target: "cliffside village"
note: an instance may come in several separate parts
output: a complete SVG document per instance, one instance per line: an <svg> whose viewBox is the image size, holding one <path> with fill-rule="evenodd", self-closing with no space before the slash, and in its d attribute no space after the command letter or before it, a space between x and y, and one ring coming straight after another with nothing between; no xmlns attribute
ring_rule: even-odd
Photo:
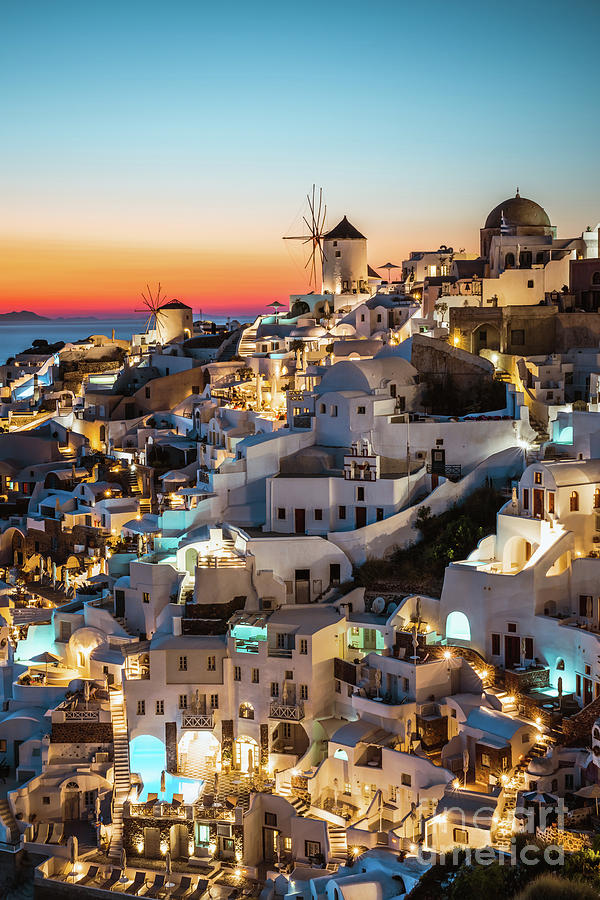
<svg viewBox="0 0 600 900"><path fill-rule="evenodd" d="M0 804L0 852L39 854L35 896L94 898L117 892L148 897L348 900L359 892L380 900L408 895L438 855L457 847L509 853L518 833L543 834L567 850L590 846L600 825L600 282L598 227L560 238L544 208L517 193L493 208L480 231L479 255L444 246L374 269L365 237L346 217L323 236L320 292L292 295L246 326L194 323L192 309L178 299L156 305L149 328L126 341L107 334L52 347L41 340L0 367ZM484 487L503 495L494 529L447 567L438 596L405 592L402 585L356 576L423 540L423 518L443 515ZM547 816L561 801L565 814Z"/></svg>

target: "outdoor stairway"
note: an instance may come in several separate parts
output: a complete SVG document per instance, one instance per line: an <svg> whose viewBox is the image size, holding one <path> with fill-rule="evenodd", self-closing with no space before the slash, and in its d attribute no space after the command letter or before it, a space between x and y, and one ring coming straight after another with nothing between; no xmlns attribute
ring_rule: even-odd
<svg viewBox="0 0 600 900"><path fill-rule="evenodd" d="M328 822L327 826L331 856L336 859L346 859L348 847L347 844L346 829L342 826L335 826Z"/></svg>
<svg viewBox="0 0 600 900"><path fill-rule="evenodd" d="M114 772L113 801L112 806L112 833L109 851L109 858L119 862L123 845L123 806L128 796L131 786L129 751L129 741L123 692L119 690L110 692L110 705L113 730Z"/></svg>
<svg viewBox="0 0 600 900"><path fill-rule="evenodd" d="M18 843L19 841L19 831L18 826L6 797L0 798L0 822L4 827L6 832L7 842Z"/></svg>
<svg viewBox="0 0 600 900"><path fill-rule="evenodd" d="M203 568L220 567L245 568L246 564L245 558L238 555L235 549L234 541L230 539L223 539L221 545L217 553L198 558L198 565Z"/></svg>
<svg viewBox="0 0 600 900"><path fill-rule="evenodd" d="M522 772L515 772L511 779L504 788L503 795L504 801L499 820L494 830L494 836L493 843L497 848L506 852L510 851L510 845L513 834L514 815L518 792L524 788L526 783Z"/></svg>
<svg viewBox="0 0 600 900"><path fill-rule="evenodd" d="M310 808L310 804L305 800L299 797L292 797L288 800L295 810L297 815L302 817L307 813Z"/></svg>
<svg viewBox="0 0 600 900"><path fill-rule="evenodd" d="M248 328L244 329L238 347L237 355L244 357L253 355L256 351L256 342L257 330L261 320L260 315Z"/></svg>
<svg viewBox="0 0 600 900"><path fill-rule="evenodd" d="M141 492L139 487L138 480L137 472L129 468L127 478L130 488L132 494L140 494Z"/></svg>
<svg viewBox="0 0 600 900"><path fill-rule="evenodd" d="M151 513L151 498L144 498L140 497L139 501L139 511L142 516L147 513Z"/></svg>
<svg viewBox="0 0 600 900"><path fill-rule="evenodd" d="M506 691L494 688L487 688L486 693L494 695L501 703L501 711L508 714L516 712L517 708L515 701L515 698Z"/></svg>

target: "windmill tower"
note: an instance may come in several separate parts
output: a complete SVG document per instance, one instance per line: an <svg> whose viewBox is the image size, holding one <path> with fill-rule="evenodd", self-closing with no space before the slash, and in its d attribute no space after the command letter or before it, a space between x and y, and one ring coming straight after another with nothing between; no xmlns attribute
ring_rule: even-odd
<svg viewBox="0 0 600 900"><path fill-rule="evenodd" d="M323 292L333 294L345 294L356 295L369 293L368 280L367 247L367 239L345 217L331 230L322 236L324 257L323 272Z"/></svg>
<svg viewBox="0 0 600 900"><path fill-rule="evenodd" d="M148 335L151 331L155 332L157 342L162 343L163 339L162 333L164 330L163 320L164 316L162 309L166 302L166 295L161 294L161 286L160 282L154 295L148 284L146 287L146 292L141 292L143 308L135 311L147 312L148 316L145 327L145 334Z"/></svg>
<svg viewBox="0 0 600 900"><path fill-rule="evenodd" d="M323 245L327 208L323 200L323 190L319 187L318 199L316 193L316 185L312 184L312 194L307 194L308 212L303 218L307 231L305 235L285 236L283 240L301 241L305 245L309 245L309 254L305 266L309 273L309 282L315 292L320 294L325 257L325 253Z"/></svg>
<svg viewBox="0 0 600 900"><path fill-rule="evenodd" d="M192 308L176 299L167 302L165 295L161 295L161 287L160 282L154 295L147 284L146 293L142 292L142 297L145 309L149 313L146 325L146 335L151 330L155 332L157 343L165 344L175 341L183 341L189 339L193 333L193 313Z"/></svg>

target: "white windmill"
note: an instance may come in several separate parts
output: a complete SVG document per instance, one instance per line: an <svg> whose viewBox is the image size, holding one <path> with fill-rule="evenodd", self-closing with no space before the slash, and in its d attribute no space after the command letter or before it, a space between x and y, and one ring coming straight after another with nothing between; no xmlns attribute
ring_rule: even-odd
<svg viewBox="0 0 600 900"><path fill-rule="evenodd" d="M148 284L146 287L146 292L142 291L141 293L144 309L136 311L144 311L148 312L148 316L145 328L145 334L152 330L155 331L158 342L162 342L162 338L164 333L164 319L166 315L163 309L166 303L166 295L161 293L161 285L159 282L154 296Z"/></svg>
<svg viewBox="0 0 600 900"><path fill-rule="evenodd" d="M327 208L323 200L323 190L319 187L318 202L316 195L316 185L312 185L312 194L307 194L308 214L302 218L309 233L302 235L286 236L282 239L300 241L311 246L308 258L305 264L305 268L309 269L311 283L315 291L322 289L317 283L317 262L319 261L322 270L323 262L326 258L323 246L323 240L326 233L325 227Z"/></svg>

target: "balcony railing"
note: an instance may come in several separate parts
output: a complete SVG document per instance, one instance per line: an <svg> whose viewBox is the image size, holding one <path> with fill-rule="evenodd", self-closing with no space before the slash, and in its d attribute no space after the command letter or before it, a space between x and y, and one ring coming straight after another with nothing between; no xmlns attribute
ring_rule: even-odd
<svg viewBox="0 0 600 900"><path fill-rule="evenodd" d="M290 648L272 647L268 647L268 657L287 658L292 658L293 650Z"/></svg>
<svg viewBox="0 0 600 900"><path fill-rule="evenodd" d="M461 478L461 465L445 465L432 463L434 464L427 464L427 474L435 474L449 479L450 480L457 480Z"/></svg>
<svg viewBox="0 0 600 900"><path fill-rule="evenodd" d="M66 721L99 722L99 714L98 710L65 710L64 715Z"/></svg>
<svg viewBox="0 0 600 900"><path fill-rule="evenodd" d="M285 704L278 701L271 701L270 708L269 717L274 719L298 721L302 720L304 717L304 703L294 704Z"/></svg>
<svg viewBox="0 0 600 900"><path fill-rule="evenodd" d="M213 713L199 714L201 713L182 713L182 730L212 730L214 727L214 717Z"/></svg>

